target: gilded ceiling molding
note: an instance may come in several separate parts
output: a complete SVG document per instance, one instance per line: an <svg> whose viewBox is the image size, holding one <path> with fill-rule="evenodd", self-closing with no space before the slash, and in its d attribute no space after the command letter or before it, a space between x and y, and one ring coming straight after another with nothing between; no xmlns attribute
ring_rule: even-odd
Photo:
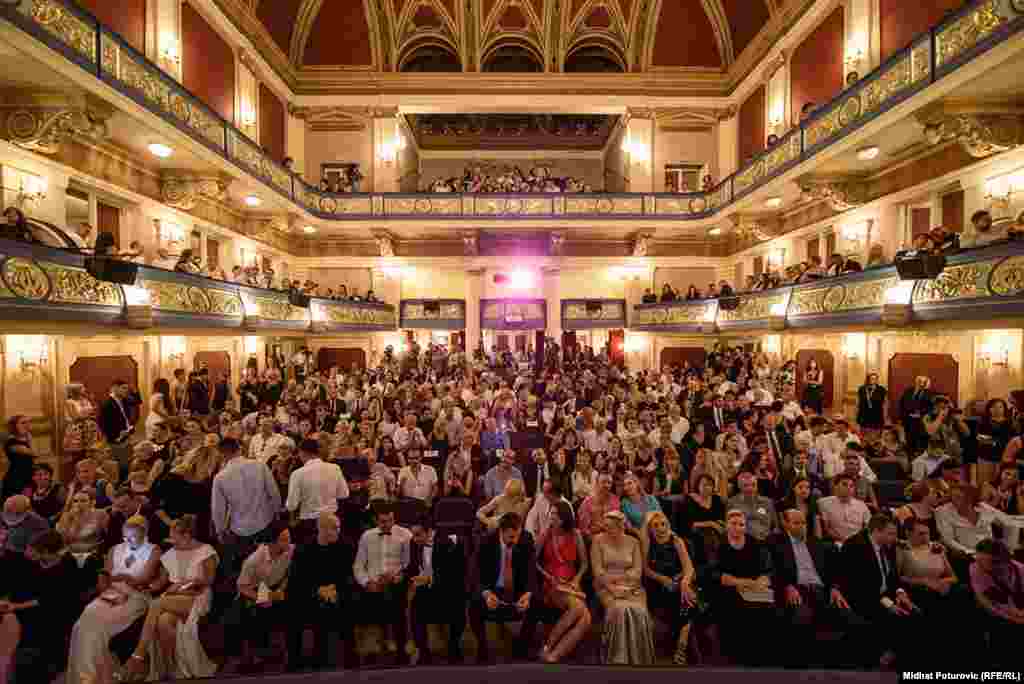
<svg viewBox="0 0 1024 684"><path fill-rule="evenodd" d="M524 0L500 0L494 6L489 16L480 18L481 28L479 33L481 39L476 59L477 70L482 70L484 57L493 49L503 44L516 43L525 44L534 50L540 59L544 72L551 71L552 53L545 35L543 18L537 17L531 3ZM502 30L500 20L510 6L516 6L527 20L527 26L521 30Z"/></svg>
<svg viewBox="0 0 1024 684"><path fill-rule="evenodd" d="M719 110L707 109L683 108L656 109L655 120L659 129L670 131L675 130L703 130L712 128L719 120Z"/></svg>
<svg viewBox="0 0 1024 684"><path fill-rule="evenodd" d="M296 16L291 39L289 54L290 61L297 69L303 67L305 49L314 25L322 7L324 0L302 0Z"/></svg>
<svg viewBox="0 0 1024 684"><path fill-rule="evenodd" d="M867 183L845 179L805 179L797 182L806 201L826 201L834 212L844 212L862 205L867 201L868 195Z"/></svg>
<svg viewBox="0 0 1024 684"><path fill-rule="evenodd" d="M802 16L816 4L817 0L790 0L786 3L780 0L775 3L775 12L771 14L769 21L756 35L741 53L734 56L734 61L727 70L729 90L734 92L772 51L786 32L791 29Z"/></svg>
<svg viewBox="0 0 1024 684"><path fill-rule="evenodd" d="M306 127L312 131L334 132L343 131L361 131L365 129L373 116L364 108L351 108L323 106L317 107L301 107L289 106L289 113L294 117L306 121Z"/></svg>
<svg viewBox="0 0 1024 684"><path fill-rule="evenodd" d="M727 14L720 0L701 0L706 14L714 30L724 68L728 69L735 60L735 55L730 27Z"/></svg>
<svg viewBox="0 0 1024 684"><path fill-rule="evenodd" d="M1024 142L1024 121L1019 114L965 114L951 115L926 123L924 133L928 144L935 145L949 141L957 141L973 158L983 158L1013 149Z"/></svg>
<svg viewBox="0 0 1024 684"><path fill-rule="evenodd" d="M559 33L557 61L560 71L571 50L582 44L600 44L606 47L609 43L614 47L617 54L613 55L622 63L624 71L628 71L627 46L628 26L622 15L619 3L605 0L587 0L574 18L566 14L563 19L563 29ZM612 22L608 29L588 27L584 22L597 7L604 7Z"/></svg>
<svg viewBox="0 0 1024 684"><path fill-rule="evenodd" d="M640 71L647 72L652 68L654 44L653 37L656 33L657 20L660 14L663 0L650 0L646 3L647 15L638 22L638 27L642 25L643 31L638 35L637 46L642 52L638 57Z"/></svg>
<svg viewBox="0 0 1024 684"><path fill-rule="evenodd" d="M377 0L362 0L364 5L364 12L369 30L372 62L375 70L380 71L387 71L387 67L396 68L394 64L388 64L391 60L384 58L388 53L389 46L385 43L385 27L381 25L381 20L378 16Z"/></svg>

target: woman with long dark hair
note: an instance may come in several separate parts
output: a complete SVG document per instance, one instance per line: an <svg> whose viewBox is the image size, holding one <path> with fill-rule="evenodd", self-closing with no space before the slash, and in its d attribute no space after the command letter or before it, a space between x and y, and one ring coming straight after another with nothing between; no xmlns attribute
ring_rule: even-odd
<svg viewBox="0 0 1024 684"><path fill-rule="evenodd" d="M811 359L808 364L804 374L804 390L802 402L805 408L809 408L819 415L823 414L824 394L823 386L824 378L823 372L819 367L816 359Z"/></svg>
<svg viewBox="0 0 1024 684"><path fill-rule="evenodd" d="M561 617L552 629L542 651L541 657L544 662L555 663L571 653L590 628L591 616L580 583L589 566L585 543L577 527L571 505L563 501L556 505L556 515L552 517L550 527L542 533L537 546L537 568L544 581L544 598L545 604L561 612Z"/></svg>

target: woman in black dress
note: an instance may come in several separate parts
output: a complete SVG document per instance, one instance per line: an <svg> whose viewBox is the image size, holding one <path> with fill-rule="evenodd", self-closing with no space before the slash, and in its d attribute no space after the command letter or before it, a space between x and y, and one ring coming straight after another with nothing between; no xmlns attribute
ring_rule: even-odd
<svg viewBox="0 0 1024 684"><path fill-rule="evenodd" d="M82 608L79 568L72 555L66 552L61 534L51 530L41 534L30 543L23 558L18 558L5 565L5 585L9 598L0 602L0 681L7 682L14 653L18 648L33 647L43 652L38 663L46 663L53 670L50 675L62 670L72 626ZM40 681L50 680L49 675Z"/></svg>
<svg viewBox="0 0 1024 684"><path fill-rule="evenodd" d="M811 359L804 374L804 381L803 406L812 410L820 416L823 412L823 407L824 399L823 388L824 376L815 359Z"/></svg>
<svg viewBox="0 0 1024 684"><path fill-rule="evenodd" d="M721 497L715 494L715 481L708 473L699 477L695 487L683 500L681 510L677 507L677 519L674 528L680 530L687 538L694 562L700 567L705 566L709 558L709 539L713 539L724 533L725 508Z"/></svg>
<svg viewBox="0 0 1024 684"><path fill-rule="evenodd" d="M32 482L34 466L34 455L31 443L31 419L24 415L15 415L10 418L7 424L9 435L4 445L4 452L9 466L2 485L2 500L17 494L31 496Z"/></svg>
<svg viewBox="0 0 1024 684"><path fill-rule="evenodd" d="M676 649L674 656L675 665L687 665L687 653L692 615L697 603L697 595L694 589L695 568L682 538L673 533L666 516L659 510L647 514L641 537L645 552L646 564L644 570L645 585L648 592L648 604L652 610L660 608L667 610Z"/></svg>
<svg viewBox="0 0 1024 684"><path fill-rule="evenodd" d="M774 611L774 603L762 599L771 588L772 563L768 548L748 534L745 514L739 510L730 510L726 516L726 538L719 548L717 567L720 591L714 603L719 625L723 628L722 647L734 661L746 665L763 663L765 646L773 641L763 639L762 635L770 633Z"/></svg>

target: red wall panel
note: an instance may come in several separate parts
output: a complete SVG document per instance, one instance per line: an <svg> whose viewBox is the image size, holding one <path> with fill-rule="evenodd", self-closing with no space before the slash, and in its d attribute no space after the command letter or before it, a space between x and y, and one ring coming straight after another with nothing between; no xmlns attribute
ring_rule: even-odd
<svg viewBox="0 0 1024 684"><path fill-rule="evenodd" d="M928 376L932 382L930 388L933 393L946 395L954 404L958 402L959 375L958 362L951 354L915 353L896 353L889 360L888 397L890 402L889 415L894 417L901 416L899 409L899 401L905 391L914 385L917 376Z"/></svg>
<svg viewBox="0 0 1024 684"><path fill-rule="evenodd" d="M286 146L285 142L286 116L284 105L271 90L261 83L259 89L259 105L260 119L259 136L261 145L270 155L274 159L279 162L284 159Z"/></svg>
<svg viewBox="0 0 1024 684"><path fill-rule="evenodd" d="M741 106L739 114L739 142L740 164L745 163L748 159L764 150L765 146L765 124L766 90L765 86L761 86L748 97Z"/></svg>
<svg viewBox="0 0 1024 684"><path fill-rule="evenodd" d="M801 110L805 103L812 102L818 106L823 105L842 90L844 79L844 17L842 6L835 10L808 36L794 52L791 61L791 108L794 118L798 117Z"/></svg>
<svg viewBox="0 0 1024 684"><path fill-rule="evenodd" d="M880 36L881 60L885 59L906 46L917 36L926 32L940 21L947 12L957 9L965 4L965 0L916 0L912 3L905 0L879 0L880 18Z"/></svg>
<svg viewBox="0 0 1024 684"><path fill-rule="evenodd" d="M228 121L234 123L235 57L231 47L190 4L184 3L181 14L183 80L185 87Z"/></svg>
<svg viewBox="0 0 1024 684"><path fill-rule="evenodd" d="M96 16L100 23L106 26L122 37L133 47L141 53L145 53L146 15L146 0L76 0L79 4Z"/></svg>

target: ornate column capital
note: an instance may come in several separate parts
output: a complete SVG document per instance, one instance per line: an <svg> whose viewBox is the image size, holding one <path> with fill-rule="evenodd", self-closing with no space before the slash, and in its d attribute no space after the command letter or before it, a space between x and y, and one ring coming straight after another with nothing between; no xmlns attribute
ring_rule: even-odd
<svg viewBox="0 0 1024 684"><path fill-rule="evenodd" d="M653 233L647 232L636 233L633 239L631 252L633 257L644 257L648 256L650 242L653 237Z"/></svg>
<svg viewBox="0 0 1024 684"><path fill-rule="evenodd" d="M834 212L844 212L862 205L867 201L867 187L865 183L847 179L820 179L808 178L797 181L806 201L827 201Z"/></svg>
<svg viewBox="0 0 1024 684"><path fill-rule="evenodd" d="M167 171L161 177L161 195L163 202L169 206L187 211L193 210L200 199L207 200L221 201L225 198L231 180L221 176L199 176L179 171Z"/></svg>
<svg viewBox="0 0 1024 684"><path fill-rule="evenodd" d="M562 256L565 243L565 233L558 231L549 233L549 252L551 256Z"/></svg>
<svg viewBox="0 0 1024 684"><path fill-rule="evenodd" d="M94 141L109 137L108 122L115 112L114 106L90 95L23 91L10 91L3 93L1 110L3 118L3 131L6 138L19 147L44 154L56 154L62 144L74 138L82 138Z"/></svg>
<svg viewBox="0 0 1024 684"><path fill-rule="evenodd" d="M463 250L464 256L471 257L475 257L479 255L479 250L478 233L474 231L475 232L463 232L461 236L463 243Z"/></svg>
<svg viewBox="0 0 1024 684"><path fill-rule="evenodd" d="M736 213L729 218L733 236L738 240L745 242L764 242L769 240L776 236L771 228L770 222L761 217Z"/></svg>
<svg viewBox="0 0 1024 684"><path fill-rule="evenodd" d="M394 247L395 241L393 235L388 232L377 230L373 234L379 253L379 257L392 258L396 255Z"/></svg>

